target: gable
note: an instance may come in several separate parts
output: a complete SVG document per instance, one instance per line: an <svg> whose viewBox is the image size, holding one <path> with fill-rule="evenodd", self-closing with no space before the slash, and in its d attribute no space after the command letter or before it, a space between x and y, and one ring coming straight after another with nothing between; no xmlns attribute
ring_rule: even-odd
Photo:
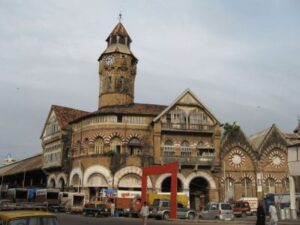
<svg viewBox="0 0 300 225"><path fill-rule="evenodd" d="M268 133L265 137L260 146L259 150L260 154L265 154L267 150L268 151L271 150L275 147L279 147L280 148L285 149L287 145L287 143L280 130L274 125L273 125Z"/></svg>
<svg viewBox="0 0 300 225"><path fill-rule="evenodd" d="M61 130L61 128L58 122L57 117L53 109L51 107L50 113L49 111L48 117L45 123L44 128L41 135L41 138L46 137L52 135Z"/></svg>
<svg viewBox="0 0 300 225"><path fill-rule="evenodd" d="M213 124L217 123L220 124L220 123L216 118L200 101L188 88L187 90L182 93L178 98L161 113L152 121L156 122L160 120L167 120L171 115L171 118L183 116L184 117L190 121L191 120L189 119L202 121L206 124Z"/></svg>

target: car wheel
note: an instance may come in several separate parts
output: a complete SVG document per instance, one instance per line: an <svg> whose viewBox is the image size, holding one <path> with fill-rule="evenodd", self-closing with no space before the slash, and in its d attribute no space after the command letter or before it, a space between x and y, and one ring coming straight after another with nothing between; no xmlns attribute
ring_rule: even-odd
<svg viewBox="0 0 300 225"><path fill-rule="evenodd" d="M98 217L99 215L98 211L97 213L96 211L94 214L95 217Z"/></svg>
<svg viewBox="0 0 300 225"><path fill-rule="evenodd" d="M194 220L195 218L195 214L193 213L189 213L188 216L189 221L190 220Z"/></svg>
<svg viewBox="0 0 300 225"><path fill-rule="evenodd" d="M87 216L87 213L85 212L83 212L83 216Z"/></svg>
<svg viewBox="0 0 300 225"><path fill-rule="evenodd" d="M242 212L242 217L246 217L246 213L244 212Z"/></svg>
<svg viewBox="0 0 300 225"><path fill-rule="evenodd" d="M164 219L162 220L168 220L169 218L169 214L170 213L166 212L164 213L162 218Z"/></svg>

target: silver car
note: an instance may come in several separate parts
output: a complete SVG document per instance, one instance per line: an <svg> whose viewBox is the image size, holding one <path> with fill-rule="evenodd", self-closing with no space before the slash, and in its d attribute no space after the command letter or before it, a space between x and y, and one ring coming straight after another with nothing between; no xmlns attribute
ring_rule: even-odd
<svg viewBox="0 0 300 225"><path fill-rule="evenodd" d="M200 218L205 219L212 219L229 220L233 220L234 218L234 216L232 208L230 204L228 203L208 203L205 207L201 212L200 214Z"/></svg>
<svg viewBox="0 0 300 225"><path fill-rule="evenodd" d="M154 199L153 203L153 207L150 212L150 216L152 217L168 220L170 215L170 200ZM191 220L195 219L196 213L193 209L189 209L185 207L182 203L178 202L177 205L177 218L185 219L189 219Z"/></svg>

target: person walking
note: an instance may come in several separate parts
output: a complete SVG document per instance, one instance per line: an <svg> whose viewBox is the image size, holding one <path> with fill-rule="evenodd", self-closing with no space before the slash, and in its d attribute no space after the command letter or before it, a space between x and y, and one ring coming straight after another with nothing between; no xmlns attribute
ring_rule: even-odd
<svg viewBox="0 0 300 225"><path fill-rule="evenodd" d="M277 211L275 205L275 204L273 201L269 207L270 219L270 225L277 225L278 221Z"/></svg>
<svg viewBox="0 0 300 225"><path fill-rule="evenodd" d="M263 204L263 201L261 200L260 199L256 214L257 218L256 225L265 225L265 212Z"/></svg>
<svg viewBox="0 0 300 225"><path fill-rule="evenodd" d="M148 207L146 202L145 201L140 211L140 214L143 220L143 225L147 225L147 219L149 215L149 207Z"/></svg>

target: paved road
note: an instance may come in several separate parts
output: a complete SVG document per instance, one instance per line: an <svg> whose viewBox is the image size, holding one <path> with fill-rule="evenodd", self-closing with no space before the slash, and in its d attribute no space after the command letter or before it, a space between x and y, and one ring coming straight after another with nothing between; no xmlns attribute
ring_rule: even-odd
<svg viewBox="0 0 300 225"><path fill-rule="evenodd" d="M112 217L105 218L85 217L81 215L57 214L60 224L61 225L119 225L143 225L142 220L138 218L123 218L125 217L111 218ZM151 219L149 219L148 225L186 225L190 224L195 225L195 224L206 225L245 225L255 225L255 217L248 217L244 218L237 218L233 221L221 221L209 220L211 221L204 220L200 220L190 221L186 220L166 221ZM277 225L300 225L300 220L295 221L280 221Z"/></svg>

